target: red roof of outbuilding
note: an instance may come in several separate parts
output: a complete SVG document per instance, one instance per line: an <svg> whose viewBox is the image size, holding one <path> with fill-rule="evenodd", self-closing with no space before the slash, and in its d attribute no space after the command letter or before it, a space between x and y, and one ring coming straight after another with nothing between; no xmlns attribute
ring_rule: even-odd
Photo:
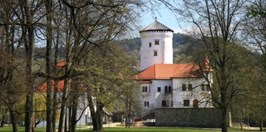
<svg viewBox="0 0 266 132"><path fill-rule="evenodd" d="M63 91L64 85L64 80L60 80L59 82L58 80L57 87L58 91ZM42 84L38 87L38 91L45 92L47 87L47 82L46 82ZM54 89L55 84L54 80L52 80L50 81L51 85L51 89L53 93L54 91L55 87ZM71 83L72 82L68 81L68 89L70 87Z"/></svg>
<svg viewBox="0 0 266 132"><path fill-rule="evenodd" d="M64 88L64 84L65 82L64 80L60 80L59 82L58 80L57 87L58 91L61 92L62 92ZM38 87L38 88L37 90L41 92L46 92L47 86L47 82L46 82L42 84ZM54 80L52 80L50 81L51 85L51 91L54 92L55 90L55 84ZM84 91L85 89L84 85L83 84L79 84L78 86L80 91ZM67 89L71 89L71 87L72 81L70 80L69 79Z"/></svg>
<svg viewBox="0 0 266 132"><path fill-rule="evenodd" d="M65 60L60 60L62 61L57 62L56 66L59 67L63 68L64 66L65 68L66 62Z"/></svg>
<svg viewBox="0 0 266 132"><path fill-rule="evenodd" d="M198 78L203 77L201 73L200 72L200 67L192 63L188 64L155 64L142 71L134 76L134 79L137 80L145 80L162 79L181 78Z"/></svg>

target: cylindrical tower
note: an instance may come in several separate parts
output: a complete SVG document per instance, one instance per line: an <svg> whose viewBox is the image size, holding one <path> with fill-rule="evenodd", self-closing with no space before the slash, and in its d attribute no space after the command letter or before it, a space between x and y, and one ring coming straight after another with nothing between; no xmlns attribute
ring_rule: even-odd
<svg viewBox="0 0 266 132"><path fill-rule="evenodd" d="M159 22L155 19L155 21L140 31L141 41L142 42L140 52L140 57L141 62L140 66L140 70L143 70L154 64L173 64L173 30L172 30Z"/></svg>

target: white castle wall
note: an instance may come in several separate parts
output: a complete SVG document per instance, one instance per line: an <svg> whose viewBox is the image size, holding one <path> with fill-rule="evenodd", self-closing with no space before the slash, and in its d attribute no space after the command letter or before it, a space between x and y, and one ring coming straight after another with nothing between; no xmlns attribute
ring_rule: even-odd
<svg viewBox="0 0 266 132"><path fill-rule="evenodd" d="M142 107L146 110L155 109L153 108L158 108L162 107L162 100L169 100L170 98L169 96L165 96L165 86L171 86L172 88L172 80L152 80L152 83L150 84L142 84L141 87L142 89L142 86L146 86L148 87L148 91L146 92L142 92L142 99L141 99L143 102L142 101L142 106L144 106L144 102L144 101L148 101L149 103L149 107ZM162 88L160 92L158 92L158 87Z"/></svg>
<svg viewBox="0 0 266 132"><path fill-rule="evenodd" d="M184 108L183 100L189 100L190 102L188 107L193 107L193 100L196 99L199 101L199 107L211 107L210 100L210 94L208 90L207 92L206 86L204 91L202 91L201 86L203 84L207 84L206 80L204 78L188 79L183 79L177 78L179 79L173 79L173 107L178 108ZM187 88L187 90L186 91L182 91L182 84L186 84ZM188 91L188 84L192 84L192 91Z"/></svg>

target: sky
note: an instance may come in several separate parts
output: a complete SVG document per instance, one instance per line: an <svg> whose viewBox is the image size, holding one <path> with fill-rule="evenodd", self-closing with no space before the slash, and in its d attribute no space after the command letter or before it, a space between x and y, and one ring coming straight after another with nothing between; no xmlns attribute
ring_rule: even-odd
<svg viewBox="0 0 266 132"><path fill-rule="evenodd" d="M189 26L185 24L180 21L178 21L173 13L174 12L172 12L166 8L162 8L153 14L152 12L143 12L145 13L141 14L140 23L141 29L147 26L154 21L155 17L157 17L157 20L161 23L165 25L171 29L174 30L174 33L184 33L185 31Z"/></svg>

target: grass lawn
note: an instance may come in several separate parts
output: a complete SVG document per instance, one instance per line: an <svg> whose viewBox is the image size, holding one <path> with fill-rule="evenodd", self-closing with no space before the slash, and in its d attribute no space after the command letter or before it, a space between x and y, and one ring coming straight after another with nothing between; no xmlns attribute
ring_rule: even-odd
<svg viewBox="0 0 266 132"><path fill-rule="evenodd" d="M12 132L12 127L11 126L9 127L10 126L6 126L4 127L0 127L0 132ZM45 132L46 129L44 128L36 128L36 132ZM18 127L18 131L20 132L24 132L25 130L24 129L26 128L22 127Z"/></svg>
<svg viewBox="0 0 266 132"><path fill-rule="evenodd" d="M104 128L104 132L218 132L222 131L220 129L216 129L206 128L207 129L201 128L187 128L169 127L139 127L125 128L119 127L115 127L113 128ZM258 130L245 130L241 131L240 129L229 129L229 132L258 132ZM86 129L82 128L84 129L77 129L77 132L92 132L92 130L90 129Z"/></svg>
<svg viewBox="0 0 266 132"><path fill-rule="evenodd" d="M168 127L136 127L128 128L118 127L114 127L112 128L104 128L104 132L220 132L220 130L218 129L212 129L194 128L186 128ZM258 132L258 130L244 130L242 131L238 129L229 129L229 132ZM77 128L77 132L91 132L93 131L89 128ZM0 128L0 132L11 132L12 130L12 128L7 126L7 127ZM45 128L36 128L36 132L45 132ZM19 127L19 132L24 132L24 127Z"/></svg>

